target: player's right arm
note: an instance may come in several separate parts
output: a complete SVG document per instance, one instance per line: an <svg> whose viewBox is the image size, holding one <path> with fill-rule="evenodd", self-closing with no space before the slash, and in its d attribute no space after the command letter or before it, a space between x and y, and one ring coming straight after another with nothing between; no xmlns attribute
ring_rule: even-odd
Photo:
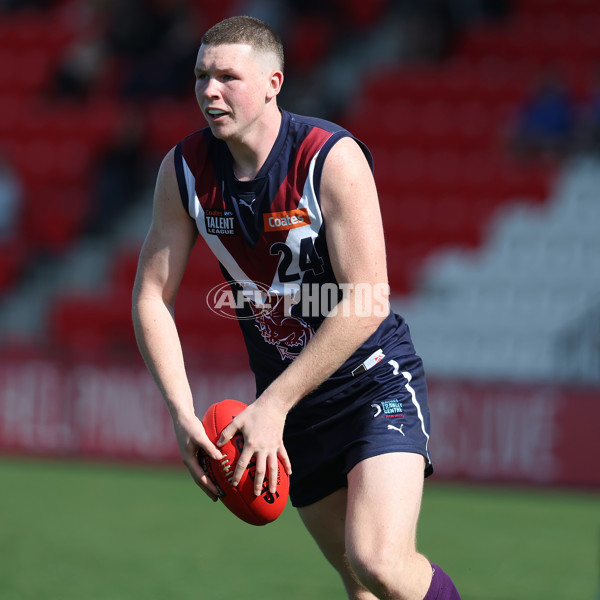
<svg viewBox="0 0 600 600"><path fill-rule="evenodd" d="M196 457L198 449L202 449L215 459L222 459L222 454L209 440L200 421L195 415L192 394L184 365L183 354L174 316L175 299L189 256L197 237L196 226L183 207L177 183L174 162L174 149L164 159L160 167L155 189L152 222L141 251L133 292L132 312L135 334L140 351L166 403L172 418L179 448L184 462L197 484L215 500L217 491L200 466Z"/></svg>

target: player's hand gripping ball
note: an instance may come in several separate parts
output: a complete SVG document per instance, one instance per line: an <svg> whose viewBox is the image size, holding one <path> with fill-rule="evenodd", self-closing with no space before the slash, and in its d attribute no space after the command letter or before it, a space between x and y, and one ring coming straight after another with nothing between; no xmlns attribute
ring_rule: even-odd
<svg viewBox="0 0 600 600"><path fill-rule="evenodd" d="M256 470L255 459L251 460L237 486L233 487L230 483L244 444L242 433L238 433L220 449L224 457L221 461L213 459L200 450L198 456L201 466L218 489L220 499L229 510L242 520L253 525L264 525L273 521L280 516L287 502L289 491L289 478L284 465L279 458L277 488L274 494L269 491L269 479L265 476L260 497L254 494L254 482ZM215 444L224 428L240 413L248 406L244 402L229 399L211 405L202 420L208 438Z"/></svg>

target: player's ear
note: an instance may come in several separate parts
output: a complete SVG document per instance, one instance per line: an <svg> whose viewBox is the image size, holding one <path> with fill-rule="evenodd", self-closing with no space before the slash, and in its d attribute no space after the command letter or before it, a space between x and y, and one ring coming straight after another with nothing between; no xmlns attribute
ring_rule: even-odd
<svg viewBox="0 0 600 600"><path fill-rule="evenodd" d="M284 77L282 72L279 70L275 70L271 72L271 73L267 90L267 99L269 100L273 98L278 95L281 89L283 82Z"/></svg>

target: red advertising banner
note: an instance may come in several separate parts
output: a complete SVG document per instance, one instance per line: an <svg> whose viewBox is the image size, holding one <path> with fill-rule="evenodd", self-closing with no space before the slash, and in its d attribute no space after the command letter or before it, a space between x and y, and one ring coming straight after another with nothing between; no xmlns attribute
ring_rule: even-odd
<svg viewBox="0 0 600 600"><path fill-rule="evenodd" d="M0 364L0 450L75 456L88 456L155 461L178 459L179 455L169 413L149 373L144 369L129 369L117 367L81 366L66 367L47 361ZM254 383L250 374L211 373L207 375L191 375L190 382L195 399L197 415L202 415L211 403L227 397L254 398Z"/></svg>
<svg viewBox="0 0 600 600"><path fill-rule="evenodd" d="M437 478L480 481L556 485L600 486L600 390L577 389L564 386L500 384L434 380L429 382L429 399L432 421L430 448ZM169 414L152 379L145 369L77 365L69 367L46 361L5 362L0 367L0 451L9 452L151 461L180 460ZM209 372L190 375L197 415L202 415L210 404L225 397L250 401L254 396L254 384L250 373Z"/></svg>
<svg viewBox="0 0 600 600"><path fill-rule="evenodd" d="M434 381L429 383L432 420L431 451L436 473L445 478L503 482L593 486L600 486L600 437L598 433L600 422L600 390L577 389L565 386L500 384Z"/></svg>

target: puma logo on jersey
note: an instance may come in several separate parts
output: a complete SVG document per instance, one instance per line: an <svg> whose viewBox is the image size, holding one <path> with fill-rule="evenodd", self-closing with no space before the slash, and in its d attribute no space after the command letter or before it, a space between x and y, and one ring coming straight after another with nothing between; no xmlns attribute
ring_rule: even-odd
<svg viewBox="0 0 600 600"><path fill-rule="evenodd" d="M247 200L242 197L241 197L239 198L238 199L238 203L244 206L250 210L253 215L254 213L253 205L256 199L255 197L249 197L248 200Z"/></svg>
<svg viewBox="0 0 600 600"><path fill-rule="evenodd" d="M277 231L288 230L310 224L311 223L307 208L300 208L287 211L269 213L263 215L265 231Z"/></svg>

